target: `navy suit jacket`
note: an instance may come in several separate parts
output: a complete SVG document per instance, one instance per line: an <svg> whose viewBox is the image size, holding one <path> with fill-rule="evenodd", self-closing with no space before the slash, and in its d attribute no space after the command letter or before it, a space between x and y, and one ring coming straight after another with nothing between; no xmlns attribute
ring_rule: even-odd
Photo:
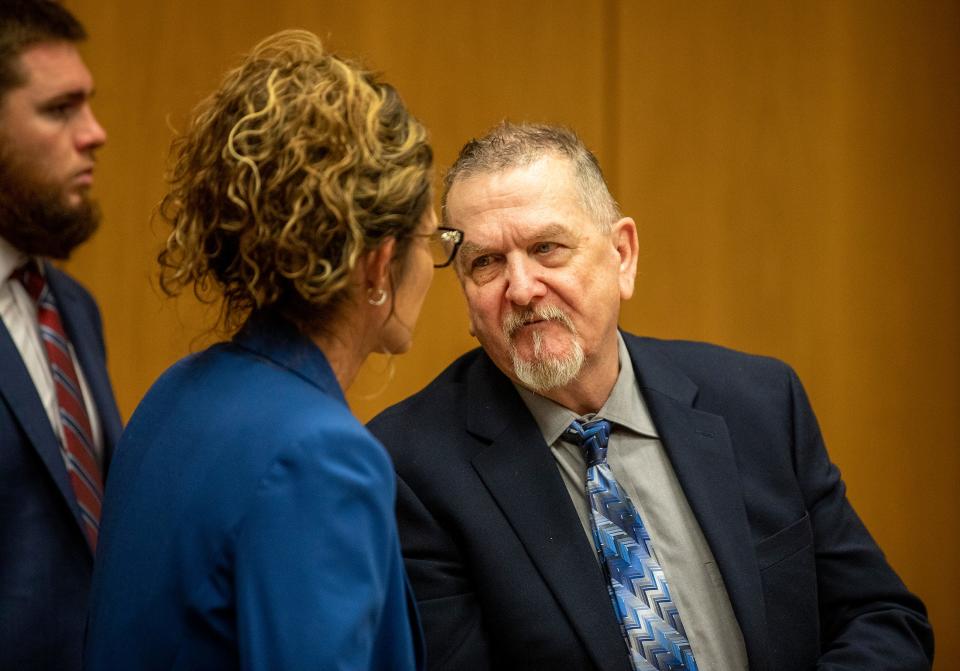
<svg viewBox="0 0 960 671"><path fill-rule="evenodd" d="M232 342L220 344L176 364L155 383L133 415L121 439L106 494L91 601L85 669L205 669L413 669L421 666L422 648L413 599L406 581L394 516L395 482L391 463L384 449L352 415L323 352L286 322L262 314L254 316Z"/></svg>
<svg viewBox="0 0 960 671"><path fill-rule="evenodd" d="M84 536L79 510L60 451L59 442L24 362L6 327L0 322L0 515L0 669L46 669L68 671L80 668L84 621L94 559ZM64 324L97 407L104 443L104 469L108 465L122 426L105 367L105 351L99 312L92 297L69 276L47 265L47 282L55 297Z"/></svg>
<svg viewBox="0 0 960 671"><path fill-rule="evenodd" d="M837 469L828 459L816 421L797 377L784 363L703 344L658 341L624 334L642 393L685 494L716 559L743 635L751 669L927 669L932 657L932 636L922 604L900 582L849 504ZM476 349L457 360L423 391L381 414L368 425L392 455L398 475L398 516L404 555L420 608L431 669L579 669L630 670L626 651L601 572L551 454L537 426L511 383L482 351Z"/></svg>

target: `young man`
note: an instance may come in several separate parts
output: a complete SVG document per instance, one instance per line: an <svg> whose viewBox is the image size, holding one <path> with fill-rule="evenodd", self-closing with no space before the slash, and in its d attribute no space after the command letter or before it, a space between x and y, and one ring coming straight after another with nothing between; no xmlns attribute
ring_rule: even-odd
<svg viewBox="0 0 960 671"><path fill-rule="evenodd" d="M96 544L104 476L121 424L107 375L100 317L94 300L78 283L48 263L48 259L64 259L96 230L99 212L89 197L94 171L94 154L107 138L89 106L94 83L75 46L86 35L82 26L60 4L45 0L13 0L0 4L0 318L0 615L0 669L79 669L88 592Z"/></svg>

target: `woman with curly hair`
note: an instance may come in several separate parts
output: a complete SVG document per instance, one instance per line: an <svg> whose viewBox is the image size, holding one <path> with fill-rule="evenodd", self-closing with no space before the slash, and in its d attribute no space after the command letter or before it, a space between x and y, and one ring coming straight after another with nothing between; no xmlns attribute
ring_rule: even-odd
<svg viewBox="0 0 960 671"><path fill-rule="evenodd" d="M170 295L190 286L199 296L220 301L222 322L235 337L176 363L156 382L136 410L118 446L106 484L85 659L87 669L413 669L423 664L419 631L403 568L393 513L395 481L388 455L350 412L343 395L369 352L404 353L435 267L451 262L461 235L438 227L431 203L432 152L421 124L410 115L394 90L369 73L326 51L314 34L290 30L265 39L195 111L186 133L174 142L171 184L160 211L173 228L161 257L161 285Z"/></svg>

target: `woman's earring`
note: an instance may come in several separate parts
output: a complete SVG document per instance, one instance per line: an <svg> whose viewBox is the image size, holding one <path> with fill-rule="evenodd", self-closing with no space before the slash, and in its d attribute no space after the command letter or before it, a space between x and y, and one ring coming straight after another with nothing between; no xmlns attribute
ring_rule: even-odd
<svg viewBox="0 0 960 671"><path fill-rule="evenodd" d="M388 294L383 288L368 288L368 304L375 306L381 306L386 302Z"/></svg>

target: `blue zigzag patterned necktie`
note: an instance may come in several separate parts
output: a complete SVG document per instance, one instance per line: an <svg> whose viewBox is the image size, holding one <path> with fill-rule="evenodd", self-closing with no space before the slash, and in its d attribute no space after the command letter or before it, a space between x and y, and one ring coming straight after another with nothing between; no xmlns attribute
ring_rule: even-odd
<svg viewBox="0 0 960 671"><path fill-rule="evenodd" d="M600 419L587 422L574 420L562 438L583 448L587 464L586 489L591 507L591 523L594 542L608 581L608 589L628 647L633 668L637 671L655 670L696 671L697 666L677 609L672 600L668 584L652 548L649 535L637 511L614 477L606 460L611 423Z"/></svg>

